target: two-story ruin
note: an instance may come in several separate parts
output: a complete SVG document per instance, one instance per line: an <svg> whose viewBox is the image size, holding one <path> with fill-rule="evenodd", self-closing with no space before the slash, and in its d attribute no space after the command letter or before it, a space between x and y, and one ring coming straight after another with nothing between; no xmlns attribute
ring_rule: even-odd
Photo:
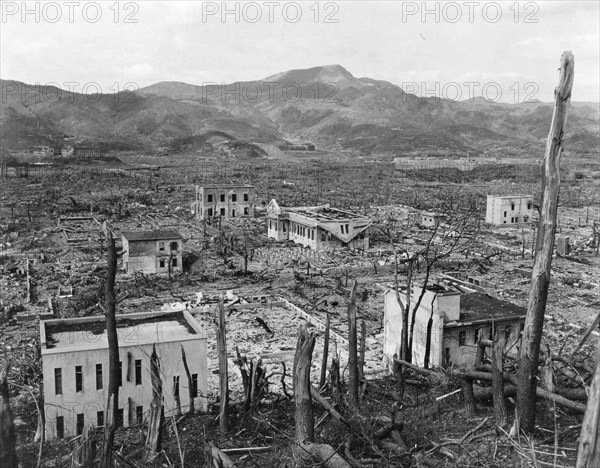
<svg viewBox="0 0 600 468"><path fill-rule="evenodd" d="M197 219L208 219L216 217L230 218L249 217L254 217L254 211L255 203L254 198L255 190L253 185L205 185L196 187L196 196L191 208Z"/></svg>
<svg viewBox="0 0 600 468"><path fill-rule="evenodd" d="M141 423L146 419L152 397L150 358L154 345L159 359L165 415L189 409L191 395L195 409L207 410L207 341L206 330L186 311L173 312L145 313L117 315L117 328L120 364L117 426L128 426ZM106 419L106 409L108 400L109 356L105 316L42 320L40 324L40 337L43 372L45 423L45 433L48 440L81 435L86 426L103 426ZM182 359L182 347L185 351L190 375L189 380Z"/></svg>
<svg viewBox="0 0 600 468"><path fill-rule="evenodd" d="M427 347L429 347L429 366L448 367L452 365L474 365L476 360L478 339L492 339L492 326L505 335L507 348L516 353L525 320L526 310L514 304L496 299L481 292L462 292L453 288L440 285L429 285L426 289L416 313L412 349L412 363L423 367ZM384 322L384 356L391 365L394 355L399 356L402 332L402 310L398 302L395 290L391 288L385 291ZM411 292L411 301L409 321L411 327L412 310L422 291L421 287L413 286ZM400 299L405 306L407 298L407 290L400 290ZM428 324L431 319L431 326L428 334Z"/></svg>
<svg viewBox="0 0 600 468"><path fill-rule="evenodd" d="M183 240L179 233L175 231L162 231L155 230L151 231L144 231L126 232L122 233L123 255L123 270L128 274L137 271L147 274L171 274L182 271L182 250Z"/></svg>
<svg viewBox="0 0 600 468"><path fill-rule="evenodd" d="M317 251L343 247L348 247L352 249L369 249L369 231L371 224L370 218L333 208L328 205L289 208L280 207L274 198L267 207L267 236L280 242L289 240Z"/></svg>
<svg viewBox="0 0 600 468"><path fill-rule="evenodd" d="M529 195L487 195L486 218L486 223L494 225L504 225L528 223L532 223L533 203L533 196Z"/></svg>

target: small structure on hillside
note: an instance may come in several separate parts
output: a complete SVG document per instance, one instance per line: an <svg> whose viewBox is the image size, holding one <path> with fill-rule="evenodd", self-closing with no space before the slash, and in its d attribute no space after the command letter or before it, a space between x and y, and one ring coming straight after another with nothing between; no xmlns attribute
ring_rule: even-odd
<svg viewBox="0 0 600 468"><path fill-rule="evenodd" d="M427 347L429 347L429 365L444 368L454 365L475 365L479 338L492 339L492 325L505 334L506 348L516 351L525 320L526 310L519 306L493 298L482 292L471 292L465 293L452 288L439 285L429 285L426 289L416 313L413 340L412 363L423 367ZM384 320L384 355L391 366L394 355L399 356L402 332L402 311L393 288L385 291ZM411 313L422 291L421 287L413 286L411 293ZM400 300L406 305L407 293L406 290L400 292ZM431 320L430 334L428 332L428 321ZM412 321L409 314L409 328Z"/></svg>
<svg viewBox="0 0 600 468"><path fill-rule="evenodd" d="M529 195L487 195L486 219L486 223L494 225L519 224L532 222L533 204L533 196Z"/></svg>
<svg viewBox="0 0 600 468"><path fill-rule="evenodd" d="M253 185L210 185L198 186L196 187L196 197L194 202L192 203L191 208L197 219L208 219L216 217L230 218L245 217L254 217L254 211L255 203L254 198L255 190Z"/></svg>
<svg viewBox="0 0 600 468"><path fill-rule="evenodd" d="M138 271L145 273L168 274L182 271L182 248L183 240L179 233L172 231L153 231L144 231L126 232L122 233L123 253L123 270L127 273L132 273Z"/></svg>
<svg viewBox="0 0 600 468"><path fill-rule="evenodd" d="M207 331L186 311L172 312L144 313L117 315L117 327L120 361L118 415L117 426L128 426L141 423L146 419L152 398L152 390L150 370L150 358L154 345L159 359L165 415L174 414L179 411L185 412L189 409L191 395L195 409L207 410ZM106 407L108 399L109 356L105 316L44 320L40 321L40 340L42 357L46 440L50 440L81 435L85 426L103 426L106 419ZM190 375L189 382L182 358L182 346L185 351Z"/></svg>
<svg viewBox="0 0 600 468"><path fill-rule="evenodd" d="M274 198L267 207L267 236L278 241L285 241L289 240L318 251L342 247L348 247L352 249L369 249L369 230L372 223L370 218L333 208L328 205L307 207L281 208Z"/></svg>
<svg viewBox="0 0 600 468"><path fill-rule="evenodd" d="M440 225L445 219L447 216L441 213L423 211L421 214L421 225L427 227L435 227Z"/></svg>

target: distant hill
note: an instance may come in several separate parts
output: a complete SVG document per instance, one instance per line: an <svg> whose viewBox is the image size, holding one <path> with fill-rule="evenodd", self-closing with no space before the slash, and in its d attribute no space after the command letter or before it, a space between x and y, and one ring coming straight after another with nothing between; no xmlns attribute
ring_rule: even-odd
<svg viewBox="0 0 600 468"><path fill-rule="evenodd" d="M516 145L544 142L552 116L552 104L536 101L514 104L495 103L481 98L459 102L435 98L419 98L388 82L369 78L357 78L339 64L306 69L290 70L260 80L217 85L198 86L179 82L160 82L132 93L86 96L53 88L41 89L19 82L0 80L3 98L0 104L0 134L4 148L26 148L33 145L48 144L56 135L67 134L98 141L128 142L130 146L148 149L162 148L168 151L195 151L212 142L202 136L221 131L234 142L275 145L290 140L311 141L324 150L344 149L359 154L379 153L394 156L408 153L446 150L457 153L486 148L491 144ZM599 130L599 103L573 103L568 121L568 131L578 135L577 144L585 148L597 149ZM247 154L268 155L257 146Z"/></svg>

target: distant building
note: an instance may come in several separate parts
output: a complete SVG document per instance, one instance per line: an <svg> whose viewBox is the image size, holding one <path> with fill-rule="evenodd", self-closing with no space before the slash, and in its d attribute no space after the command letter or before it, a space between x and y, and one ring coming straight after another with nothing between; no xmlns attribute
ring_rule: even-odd
<svg viewBox="0 0 600 468"><path fill-rule="evenodd" d="M318 251L342 247L348 247L352 249L369 249L369 229L372 223L369 218L333 208L327 205L308 207L281 208L274 198L267 207L267 236L278 241L285 241L289 240Z"/></svg>
<svg viewBox="0 0 600 468"><path fill-rule="evenodd" d="M440 213L430 212L421 212L421 225L428 227L434 227L439 226L439 224L443 222L446 217L446 215Z"/></svg>
<svg viewBox="0 0 600 468"><path fill-rule="evenodd" d="M102 155L102 151L96 147L82 146L75 146L73 149L72 156L77 157L97 157Z"/></svg>
<svg viewBox="0 0 600 468"><path fill-rule="evenodd" d="M54 156L54 148L49 146L35 146L30 148L31 153L35 156L46 157L50 157Z"/></svg>
<svg viewBox="0 0 600 468"><path fill-rule="evenodd" d="M492 324L506 337L506 349L517 350L516 344L519 340L524 324L526 312L524 308L507 302L498 300L480 292L465 293L438 285L432 285L427 287L416 314L413 340L412 363L423 367L428 340L430 348L430 366L447 367L454 365L474 365L477 352L478 338L492 339ZM394 289L389 289L385 292L384 315L384 356L392 364L394 354L399 355L402 335L402 312ZM411 292L411 310L419 298L422 288L414 286ZM400 291L400 300L406 305L407 291ZM431 332L428 338L427 327L430 317L432 321ZM409 328L411 322L409 314Z"/></svg>
<svg viewBox="0 0 600 468"><path fill-rule="evenodd" d="M529 195L487 195L486 219L486 223L494 225L532 223L533 203L533 196Z"/></svg>
<svg viewBox="0 0 600 468"><path fill-rule="evenodd" d="M134 232L126 232L122 234L123 252L123 270L127 273L132 273L138 271L145 273L168 274L182 271L182 238L176 231L138 231Z"/></svg>
<svg viewBox="0 0 600 468"><path fill-rule="evenodd" d="M254 217L254 211L255 203L254 198L255 190L253 185L206 185L196 187L196 198L192 205L192 211L198 219L207 219L217 217L231 218L246 217Z"/></svg>
<svg viewBox="0 0 600 468"><path fill-rule="evenodd" d="M205 329L186 311L173 312L143 313L117 315L117 326L120 366L120 376L117 426L127 426L142 423L147 417L152 397L150 358L154 345L159 359L165 412L167 416L176 412L179 405L183 413L190 407L190 383L194 408L207 411L207 337ZM51 440L81 435L85 426L103 426L106 419L106 407L108 399L109 371L109 358L105 316L42 320L40 324L40 340L42 357L46 440ZM182 346L185 350L191 379L189 383L182 359Z"/></svg>

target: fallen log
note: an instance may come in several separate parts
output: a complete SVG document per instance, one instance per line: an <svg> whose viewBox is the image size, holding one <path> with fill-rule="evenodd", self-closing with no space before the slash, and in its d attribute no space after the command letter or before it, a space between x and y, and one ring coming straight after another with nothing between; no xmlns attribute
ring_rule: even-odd
<svg viewBox="0 0 600 468"><path fill-rule="evenodd" d="M320 394L318 390L311 386L311 392L313 399L327 411L335 420L344 425L348 428L351 429L350 423Z"/></svg>
<svg viewBox="0 0 600 468"><path fill-rule="evenodd" d="M436 380L444 380L445 377L444 374L437 371L422 368L416 365L400 359L394 358L394 364L407 367L415 371L416 372Z"/></svg>
<svg viewBox="0 0 600 468"><path fill-rule="evenodd" d="M210 466L214 468L234 468L235 466L234 462L221 450L211 441L209 441L206 448L208 461Z"/></svg>
<svg viewBox="0 0 600 468"><path fill-rule="evenodd" d="M305 443L300 446L316 461L319 462L321 467L330 468L352 468L352 466L329 445L325 444Z"/></svg>

